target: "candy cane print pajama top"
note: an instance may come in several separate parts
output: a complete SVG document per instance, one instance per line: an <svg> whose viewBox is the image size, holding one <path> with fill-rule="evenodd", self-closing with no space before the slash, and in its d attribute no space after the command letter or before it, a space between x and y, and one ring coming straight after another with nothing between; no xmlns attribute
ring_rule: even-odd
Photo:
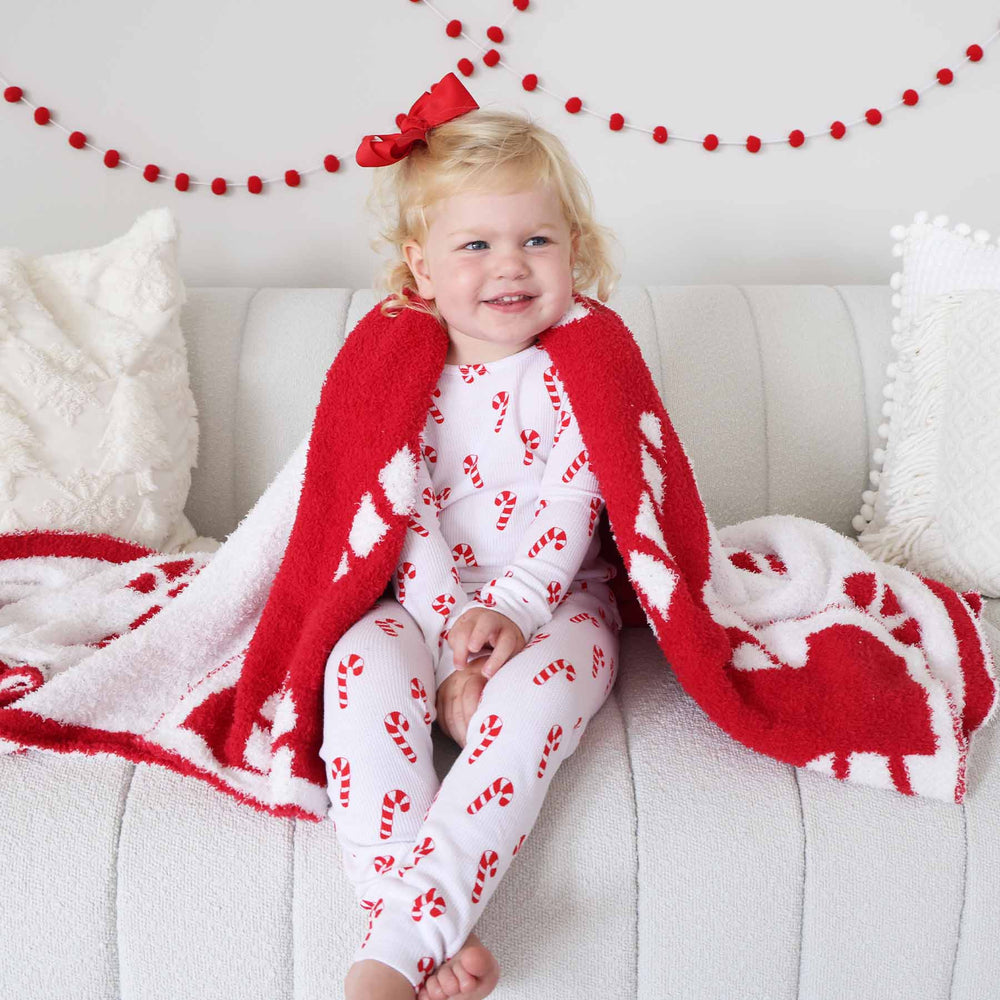
<svg viewBox="0 0 1000 1000"><path fill-rule="evenodd" d="M571 408L548 353L538 343L496 362L444 366L421 434L416 501L392 583L395 600L385 595L342 635L328 657L324 679L324 738L320 754L326 764L330 808L345 866L368 917L368 929L353 960L376 959L402 972L417 989L439 965L459 951L536 819L555 769L575 751L585 727L609 695L617 670L620 617L609 583L616 569L599 555L598 521L604 504ZM474 607L492 608L519 625L528 644L488 681L458 759L440 784L433 766L431 734L438 686L456 669L446 635L463 613Z"/></svg>

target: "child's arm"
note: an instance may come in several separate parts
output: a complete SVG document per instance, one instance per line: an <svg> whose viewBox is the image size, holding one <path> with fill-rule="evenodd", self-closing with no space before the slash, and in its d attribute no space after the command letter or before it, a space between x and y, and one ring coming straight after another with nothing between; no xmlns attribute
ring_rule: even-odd
<svg viewBox="0 0 1000 1000"><path fill-rule="evenodd" d="M568 416L568 421L550 452L543 475L538 503L547 502L538 512L521 539L514 558L495 579L481 586L479 597L460 608L456 618L472 607L489 607L507 616L519 626L527 640L549 620L582 565L604 505L597 478L586 461L585 446L567 396L562 392L562 409Z"/></svg>
<svg viewBox="0 0 1000 1000"><path fill-rule="evenodd" d="M416 485L417 504L404 538L399 564L393 576L393 587L396 598L420 627L428 647L434 655L436 672L440 672L439 662L442 658L444 642L442 635L459 617L458 608L467 600L451 553L440 529L437 504L425 459L421 456L418 462ZM451 648L445 647L450 657Z"/></svg>

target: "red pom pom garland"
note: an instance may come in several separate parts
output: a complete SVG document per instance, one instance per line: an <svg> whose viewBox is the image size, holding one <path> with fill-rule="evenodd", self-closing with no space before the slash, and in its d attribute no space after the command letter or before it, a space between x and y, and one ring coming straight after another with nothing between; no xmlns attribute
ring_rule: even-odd
<svg viewBox="0 0 1000 1000"><path fill-rule="evenodd" d="M914 88L905 89L897 102L883 109L871 107L860 117L850 122L834 121L825 132L805 133L800 129L791 130L786 139L763 139L751 133L743 140L723 140L712 132L700 137L673 134L662 124L649 129L628 123L623 113L604 114L585 107L580 96L561 97L541 86L537 73L519 73L504 60L497 49L480 44L467 33L462 19L445 17L431 2L423 3L444 20L446 34L453 38L465 38L478 48L483 62L488 67L500 66L519 77L523 90L530 92L540 91L562 102L567 113L576 114L582 111L606 121L611 131L620 132L626 129L648 133L659 144L666 144L669 138L700 144L708 151L716 150L720 145L743 145L749 153L756 154L767 144L787 144L796 148L805 144L806 139L828 134L835 140L843 139L851 125L864 121L873 126L882 123L885 113L903 105L911 107L918 104L922 92ZM112 169L124 165L140 171L145 180L153 184L160 178L161 170L157 164L138 165L123 158L117 149L103 150L89 142L86 133L66 128L53 118L50 108L28 102L22 88L7 81L0 75L4 99L10 105L24 104L32 110L33 120L40 125L51 124L67 133L68 143L76 149L91 148L101 153L105 166ZM192 185L207 187L217 195L227 194L229 187L246 187L250 194L260 194L269 182L256 175L250 175L245 185L231 185L221 176L210 181L192 181L187 173L179 172L172 178L177 191L188 191ZM304 175L320 170L335 174L340 169L340 160L332 153L323 157L322 166L302 172L290 168L282 173L286 188L299 188ZM529 6L529 0L512 0L512 10L502 23L489 25L485 33L487 40L497 45L508 42L504 28L514 11L525 12ZM981 62L985 49L1000 33L998 28L983 44L973 43L966 47L965 55L967 62ZM942 66L924 90L936 85L947 86L954 82L955 74L951 68ZM473 75L476 65L464 56L456 62L458 70L465 76ZM422 0L409 0L416 5Z"/></svg>
<svg viewBox="0 0 1000 1000"><path fill-rule="evenodd" d="M667 143L668 131L662 124L649 129L627 123L624 114L617 112L607 115L585 108L579 96L561 97L539 85L537 73L522 74L503 61L496 49L488 49L463 31L461 35L478 48L486 65L490 66L501 65L520 78L522 89L529 91L541 91L560 101L568 113L576 114L581 111L607 121L610 131L634 130L646 132L659 144ZM710 132L701 138L673 134L672 137L686 142L699 142L707 150L712 151L723 145L744 145L748 152L757 153L767 144L786 144L796 148L803 146L808 138L827 135L839 140L845 136L849 127L864 121L874 126L882 122L885 111L870 107L863 115L849 122L834 121L828 129L806 134L800 129L793 129L785 139L763 139L755 135L748 135L745 140L725 140ZM904 91L901 99L884 110L889 111L901 105L913 106L919 102L919 92L911 88ZM485 33L489 41L499 44L507 39L503 30L507 20L498 25L490 25ZM970 62L979 62L983 56L983 45L973 44L966 48L966 57ZM934 83L946 85L952 82L954 75L952 70L945 68L938 71ZM467 58L458 62L458 69L466 75L470 75L474 66ZM522 12L528 8L528 0L511 0L515 9ZM447 17L432 3L427 2L423 4L447 21ZM456 38L458 34L451 27L462 22L448 21L448 34ZM986 40L985 45L989 45L1000 31L998 30Z"/></svg>

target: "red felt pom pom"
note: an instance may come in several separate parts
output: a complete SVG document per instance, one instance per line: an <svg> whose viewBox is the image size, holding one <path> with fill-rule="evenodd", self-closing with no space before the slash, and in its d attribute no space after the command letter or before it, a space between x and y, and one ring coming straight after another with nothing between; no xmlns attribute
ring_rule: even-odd
<svg viewBox="0 0 1000 1000"><path fill-rule="evenodd" d="M789 133L789 143L794 147L800 146L804 143L805 139L804 133L801 130L797 129Z"/></svg>
<svg viewBox="0 0 1000 1000"><path fill-rule="evenodd" d="M113 168L118 165L120 158L118 151L110 149L105 152L103 159L104 164L109 168Z"/></svg>
<svg viewBox="0 0 1000 1000"><path fill-rule="evenodd" d="M446 32L450 37L457 37L461 34L462 28L462 24L460 20L456 19L452 19L447 23Z"/></svg>
<svg viewBox="0 0 1000 1000"><path fill-rule="evenodd" d="M919 95L917 91L911 88L903 92L903 100L906 105L911 106L916 105L919 99Z"/></svg>
<svg viewBox="0 0 1000 1000"><path fill-rule="evenodd" d="M568 99L565 104L565 108L568 112L573 113L579 112L582 106L582 102L580 98L575 96Z"/></svg>
<svg viewBox="0 0 1000 1000"><path fill-rule="evenodd" d="M23 93L22 88L15 86L9 86L4 91L4 97L8 102L15 103L21 100Z"/></svg>
<svg viewBox="0 0 1000 1000"><path fill-rule="evenodd" d="M73 131L69 137L68 141L71 146L78 149L83 148L86 143L86 138L85 134L79 131Z"/></svg>
<svg viewBox="0 0 1000 1000"><path fill-rule="evenodd" d="M501 43L504 39L504 34L502 30L499 26L494 25L487 28L487 37L495 43Z"/></svg>
<svg viewBox="0 0 1000 1000"><path fill-rule="evenodd" d="M190 178L188 174L184 172L179 172L175 178L175 186L178 191L187 191L190 183Z"/></svg>
<svg viewBox="0 0 1000 1000"><path fill-rule="evenodd" d="M755 153L759 151L761 147L761 140L756 135L748 135L746 142L746 147L750 152Z"/></svg>
<svg viewBox="0 0 1000 1000"><path fill-rule="evenodd" d="M513 4L518 10L523 11L528 7L529 0L513 0Z"/></svg>
<svg viewBox="0 0 1000 1000"><path fill-rule="evenodd" d="M337 156L329 153L324 159L324 167L329 172L335 172L339 170L340 162Z"/></svg>
<svg viewBox="0 0 1000 1000"><path fill-rule="evenodd" d="M660 143L665 143L668 138L668 130L662 126L655 126L652 134L654 140Z"/></svg>
<svg viewBox="0 0 1000 1000"><path fill-rule="evenodd" d="M154 164L147 164L143 172L144 179L150 182L155 182L159 175L159 167Z"/></svg>
<svg viewBox="0 0 1000 1000"><path fill-rule="evenodd" d="M832 123L830 130L832 137L839 140L846 134L846 127L843 122L837 120Z"/></svg>
<svg viewBox="0 0 1000 1000"><path fill-rule="evenodd" d="M869 108L865 114L865 118L870 125L878 125L882 120L882 113L876 108Z"/></svg>
<svg viewBox="0 0 1000 1000"><path fill-rule="evenodd" d="M474 70L474 64L467 58L463 58L458 61L457 67L463 75L470 76Z"/></svg>
<svg viewBox="0 0 1000 1000"><path fill-rule="evenodd" d="M622 130L624 123L624 117L619 113L613 113L609 120L609 128L612 130Z"/></svg>
<svg viewBox="0 0 1000 1000"><path fill-rule="evenodd" d="M38 106L34 112L34 118L35 122L41 125L48 123L50 116L49 110L43 106Z"/></svg>
<svg viewBox="0 0 1000 1000"><path fill-rule="evenodd" d="M293 169L290 169L285 172L285 184L290 187L295 187L299 186L301 178L299 172Z"/></svg>
<svg viewBox="0 0 1000 1000"><path fill-rule="evenodd" d="M219 195L226 194L227 186L225 179L220 177L215 177L211 183L211 189L214 194Z"/></svg>
<svg viewBox="0 0 1000 1000"><path fill-rule="evenodd" d="M973 43L966 49L966 54L970 60L976 62L982 59L983 55L983 50L980 45Z"/></svg>
<svg viewBox="0 0 1000 1000"><path fill-rule="evenodd" d="M538 83L538 79L537 75L533 73L529 73L524 76L522 80L522 85L525 90L531 91L535 89Z"/></svg>
<svg viewBox="0 0 1000 1000"><path fill-rule="evenodd" d="M709 133L703 138L703 145L705 149L710 150L716 149L719 143L718 137L714 134Z"/></svg>
<svg viewBox="0 0 1000 1000"><path fill-rule="evenodd" d="M937 73L937 78L940 83L944 85L950 84L953 79L953 72L947 68L942 68Z"/></svg>
<svg viewBox="0 0 1000 1000"><path fill-rule="evenodd" d="M499 52L495 49L489 49L483 56L483 60L486 65L491 67L496 65L499 62L500 56Z"/></svg>
<svg viewBox="0 0 1000 1000"><path fill-rule="evenodd" d="M263 183L260 177L256 175L251 175L248 179L248 191L253 194L257 194L261 193L263 187Z"/></svg>

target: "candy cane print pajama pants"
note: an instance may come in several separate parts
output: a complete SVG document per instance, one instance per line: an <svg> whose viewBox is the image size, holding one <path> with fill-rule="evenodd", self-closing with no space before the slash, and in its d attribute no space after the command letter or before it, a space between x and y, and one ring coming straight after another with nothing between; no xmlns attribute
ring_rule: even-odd
<svg viewBox="0 0 1000 1000"><path fill-rule="evenodd" d="M460 950L538 816L549 785L560 764L574 752L589 721L606 701L616 677L621 619L606 584L573 584L549 621L488 682L469 725L466 745L440 784L433 765L431 727L436 715L435 661L413 617L392 597L383 597L342 635L328 656L324 678L324 736L320 754L325 763L331 804L328 814L335 826L344 866L369 917L368 930L352 961L375 958L402 973L418 990L437 967Z"/></svg>

